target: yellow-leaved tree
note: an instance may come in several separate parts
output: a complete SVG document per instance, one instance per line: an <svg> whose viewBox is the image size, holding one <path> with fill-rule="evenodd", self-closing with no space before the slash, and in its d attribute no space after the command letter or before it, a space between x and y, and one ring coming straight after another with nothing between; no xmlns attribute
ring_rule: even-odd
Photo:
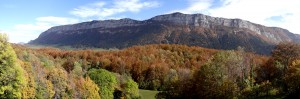
<svg viewBox="0 0 300 99"><path fill-rule="evenodd" d="M15 53L13 49L8 41L8 38L6 34L1 34L0 32L0 98L6 98L4 99L10 98L8 99L15 98L21 98L22 96L22 88L26 85L26 81L24 75L24 71L22 67L16 62L17 58Z"/></svg>

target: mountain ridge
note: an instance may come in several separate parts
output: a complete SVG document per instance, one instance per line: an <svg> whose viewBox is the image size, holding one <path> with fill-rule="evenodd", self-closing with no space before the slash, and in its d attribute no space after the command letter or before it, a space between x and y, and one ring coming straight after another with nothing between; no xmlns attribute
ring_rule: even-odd
<svg viewBox="0 0 300 99"><path fill-rule="evenodd" d="M285 29L274 27L269 27L253 23L252 22L240 19L230 19L214 17L202 14L185 14L176 12L171 14L159 15L146 20L141 21L127 18L116 20L105 20L85 22L70 25L66 25L53 27L44 32L36 39L28 43L30 44L45 45L60 45L62 46L67 45L75 47L86 46L109 48L126 48L134 45L157 44L181 44L193 46L198 46L219 49L233 49L239 46L245 47L246 50L256 52L262 54L268 54L274 45L284 41L291 42L300 42L300 36L292 33ZM264 47L268 51L262 51Z"/></svg>

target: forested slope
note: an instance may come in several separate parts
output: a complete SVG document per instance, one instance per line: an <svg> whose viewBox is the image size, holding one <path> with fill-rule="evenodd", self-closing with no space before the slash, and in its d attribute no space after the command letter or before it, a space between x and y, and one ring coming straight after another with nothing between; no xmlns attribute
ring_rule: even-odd
<svg viewBox="0 0 300 99"><path fill-rule="evenodd" d="M273 50L272 55L268 57L244 52L240 46L237 50L215 50L198 47L190 47L183 45L156 45L136 46L121 50L113 51L73 50L63 50L52 48L31 49L21 45L13 45L13 47L8 43L6 37L1 35L1 55L0 98L63 98L78 99L87 98L91 99L132 98L141 98L139 94L139 89L158 90L157 98L179 98L183 99L196 98L223 98L227 99L238 98L299 98L300 74L299 70L300 50L300 46L292 43L281 43Z"/></svg>

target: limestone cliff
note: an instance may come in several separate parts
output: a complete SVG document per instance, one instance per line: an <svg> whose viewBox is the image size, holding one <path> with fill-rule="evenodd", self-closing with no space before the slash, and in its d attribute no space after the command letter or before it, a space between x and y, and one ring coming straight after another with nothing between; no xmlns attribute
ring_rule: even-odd
<svg viewBox="0 0 300 99"><path fill-rule="evenodd" d="M113 48L124 48L135 45L154 44L159 44L163 43L172 44L183 44L193 46L198 46L219 49L234 49L239 46L245 47L247 51L251 51L263 54L268 54L274 45L280 42L285 41L300 42L300 36L292 33L287 30L275 27L268 27L250 22L245 20L237 19L230 19L214 17L201 14L193 14L171 13L173 14L159 15L147 20L140 21L126 18L127 19L114 20L92 21L69 25L59 26L53 27L44 32L36 39L30 42L30 44L47 45L72 46L75 47L90 47Z"/></svg>

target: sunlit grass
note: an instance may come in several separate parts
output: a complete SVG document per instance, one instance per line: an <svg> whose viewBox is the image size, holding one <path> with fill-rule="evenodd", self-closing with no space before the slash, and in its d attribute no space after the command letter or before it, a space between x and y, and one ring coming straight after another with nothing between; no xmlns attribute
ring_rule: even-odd
<svg viewBox="0 0 300 99"><path fill-rule="evenodd" d="M142 99L155 99L155 96L158 92L159 94L159 91L147 90L140 89L139 92L141 96Z"/></svg>

